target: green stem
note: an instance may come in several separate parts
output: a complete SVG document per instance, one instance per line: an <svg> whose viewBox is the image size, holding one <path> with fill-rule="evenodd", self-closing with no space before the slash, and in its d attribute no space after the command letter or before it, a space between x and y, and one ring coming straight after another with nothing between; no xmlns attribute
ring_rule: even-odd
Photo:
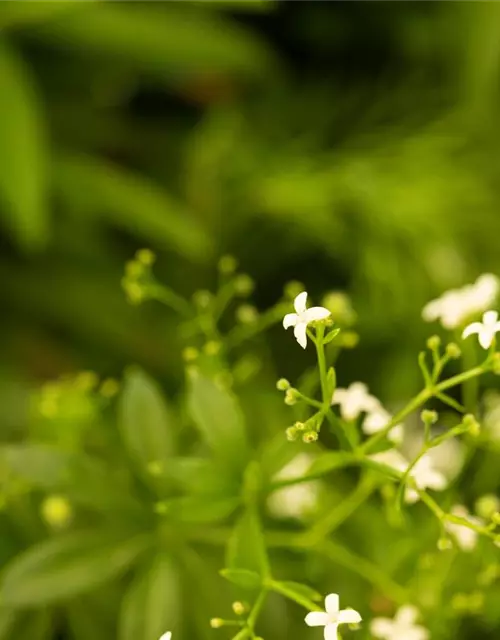
<svg viewBox="0 0 500 640"><path fill-rule="evenodd" d="M253 636L256 622L261 610L267 596L267 589L263 589L259 594L253 606L247 619L247 625Z"/></svg>
<svg viewBox="0 0 500 640"><path fill-rule="evenodd" d="M316 332L316 336L314 340L317 354L319 371L323 405L325 407L330 407L330 399L328 396L328 391L327 374L325 353L323 341L324 333L324 325L319 325Z"/></svg>

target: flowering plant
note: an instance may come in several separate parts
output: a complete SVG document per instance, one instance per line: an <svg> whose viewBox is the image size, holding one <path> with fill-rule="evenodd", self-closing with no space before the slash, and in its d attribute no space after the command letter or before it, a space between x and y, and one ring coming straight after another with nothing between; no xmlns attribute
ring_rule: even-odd
<svg viewBox="0 0 500 640"><path fill-rule="evenodd" d="M346 299L338 294L325 298L323 306L307 307L307 293L295 282L288 286L284 299L262 314L242 299L252 294L252 278L238 272L235 259L226 255L220 262L218 292L198 291L191 302L158 282L153 274L154 254L142 249L126 267L123 286L131 304L159 300L181 316L179 331L186 343L183 353L187 380L177 402L167 401L154 379L136 367L127 371L121 384L87 373L46 385L36 394L32 443L4 446L1 456L6 470L5 496L9 507L37 503L43 524L26 528L36 540L26 551L13 555L0 580L6 634L30 622L25 610L36 608L36 625L43 625L44 616L60 616L76 635L85 624L95 637L143 638L147 640L209 637L210 626L235 640L289 637L284 619L301 617L304 636L332 640L352 634L389 640L452 639L466 617L487 634L500 625L499 502L489 479L498 462L494 425L499 400L483 401L477 382L500 372L495 336L500 327L494 307L499 282L490 275L425 307L423 318L455 331L454 342L433 335L417 358L423 388L401 407L385 407L363 382L346 383L337 362L342 349L355 345L354 316ZM282 376L276 383L258 336L277 323L294 330L288 347L314 348L316 364L294 384ZM103 598L116 602L116 619L99 620L99 604ZM227 325L227 315L236 305L237 326ZM340 609L340 598L354 607Z"/></svg>

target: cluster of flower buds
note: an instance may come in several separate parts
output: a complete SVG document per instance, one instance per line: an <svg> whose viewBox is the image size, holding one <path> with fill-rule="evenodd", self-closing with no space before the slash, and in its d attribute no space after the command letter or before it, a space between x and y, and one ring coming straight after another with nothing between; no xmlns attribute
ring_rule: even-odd
<svg viewBox="0 0 500 640"><path fill-rule="evenodd" d="M127 262L125 266L125 274L122 279L121 283L130 304L137 305L148 299L148 286L151 282L151 268L155 261L156 257L154 253L148 249L141 249L136 252L134 259Z"/></svg>

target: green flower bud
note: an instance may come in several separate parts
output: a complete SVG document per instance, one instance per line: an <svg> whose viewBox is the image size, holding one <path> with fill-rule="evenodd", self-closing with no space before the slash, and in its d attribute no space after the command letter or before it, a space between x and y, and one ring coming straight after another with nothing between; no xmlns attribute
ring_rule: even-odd
<svg viewBox="0 0 500 640"><path fill-rule="evenodd" d="M155 254L151 250L147 249L139 249L136 254L136 258L138 262L145 266L151 266L155 262L156 258Z"/></svg>
<svg viewBox="0 0 500 640"><path fill-rule="evenodd" d="M496 513L494 512L500 511L500 499L496 495L492 494L486 494L477 499L475 506L475 510L478 515L482 518L487 520L491 518Z"/></svg>
<svg viewBox="0 0 500 640"><path fill-rule="evenodd" d="M72 519L73 511L70 502L65 497L57 495L52 495L45 498L41 505L41 515L43 519L48 525L54 529L61 529L67 526Z"/></svg>
<svg viewBox="0 0 500 640"><path fill-rule="evenodd" d="M239 601L236 601L232 603L232 607L233 611L236 615L240 616L247 612L248 610L248 606L243 603Z"/></svg>
<svg viewBox="0 0 500 640"><path fill-rule="evenodd" d="M423 423L427 425L431 425L436 423L438 419L438 414L436 411L424 409L421 413L421 419Z"/></svg>
<svg viewBox="0 0 500 640"><path fill-rule="evenodd" d="M295 426L292 426L287 428L285 433L288 441L293 441L297 440L298 436L297 430Z"/></svg>
<svg viewBox="0 0 500 640"><path fill-rule="evenodd" d="M287 391L290 387L291 386L288 380L284 378L280 378L277 382L276 384L276 388L281 391Z"/></svg>
<svg viewBox="0 0 500 640"><path fill-rule="evenodd" d="M239 274L235 279L234 284L236 292L240 295L245 296L250 295L254 289L254 282L250 276L246 274Z"/></svg>
<svg viewBox="0 0 500 640"><path fill-rule="evenodd" d="M210 621L210 627L214 629L216 629L221 627L224 625L224 621L220 618L212 618Z"/></svg>
<svg viewBox="0 0 500 640"><path fill-rule="evenodd" d="M286 298L293 300L300 293L305 290L305 286L301 282L297 281L290 281L285 285L284 290L284 294Z"/></svg>
<svg viewBox="0 0 500 640"><path fill-rule="evenodd" d="M220 273L226 275L230 275L236 271L238 263L235 257L231 255L225 255L220 258L218 265L218 269Z"/></svg>
<svg viewBox="0 0 500 640"><path fill-rule="evenodd" d="M452 343L447 344L446 349L446 354L449 358L453 359L457 359L460 358L461 354L462 353L460 348L457 344L452 342Z"/></svg>
<svg viewBox="0 0 500 640"><path fill-rule="evenodd" d="M441 338L437 335L433 335L427 339L427 346L430 350L435 351L440 348L441 342Z"/></svg>
<svg viewBox="0 0 500 640"><path fill-rule="evenodd" d="M251 324L255 322L258 318L259 314L257 309L252 305L244 304L239 306L236 310L236 317L238 321L242 324Z"/></svg>
<svg viewBox="0 0 500 640"><path fill-rule="evenodd" d="M211 340L213 341L209 341L204 345L203 349L204 353L210 356L214 356L218 354L221 348L221 344L219 342L215 341Z"/></svg>
<svg viewBox="0 0 500 640"><path fill-rule="evenodd" d="M359 342L359 335L352 331L344 331L339 334L339 337L341 346L347 349L355 348Z"/></svg>
<svg viewBox="0 0 500 640"><path fill-rule="evenodd" d="M303 434L302 439L305 443L310 443L314 442L318 440L318 435L317 431L308 431Z"/></svg>
<svg viewBox="0 0 500 640"><path fill-rule="evenodd" d="M199 355L199 353L197 349L193 347L186 347L182 352L182 357L185 362L191 362L197 359Z"/></svg>
<svg viewBox="0 0 500 640"><path fill-rule="evenodd" d="M285 396L285 404L292 406L296 404L299 398L297 390L291 387L286 391Z"/></svg>
<svg viewBox="0 0 500 640"><path fill-rule="evenodd" d="M440 538L439 539L437 543L437 548L441 551L449 550L449 549L453 548L453 544L449 537L444 536Z"/></svg>
<svg viewBox="0 0 500 640"><path fill-rule="evenodd" d="M475 437L480 434L480 425L476 418L473 414L467 414L462 418L462 423L467 429L470 434Z"/></svg>
<svg viewBox="0 0 500 640"><path fill-rule="evenodd" d="M353 309L349 298L347 295L341 292L330 292L322 299L322 305L330 311L335 320L340 326L345 327L352 326L356 321L356 314Z"/></svg>
<svg viewBox="0 0 500 640"><path fill-rule="evenodd" d="M298 430L296 431L302 431L306 429L306 423L305 423L299 421L295 422L293 426Z"/></svg>
<svg viewBox="0 0 500 640"><path fill-rule="evenodd" d="M213 298L212 293L207 290L197 290L193 295L193 300L196 306L202 309L206 309L210 304Z"/></svg>

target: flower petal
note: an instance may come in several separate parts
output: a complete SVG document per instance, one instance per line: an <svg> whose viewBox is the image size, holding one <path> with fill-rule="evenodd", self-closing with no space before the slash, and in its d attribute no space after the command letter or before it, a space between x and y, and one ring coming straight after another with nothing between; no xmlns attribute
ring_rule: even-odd
<svg viewBox="0 0 500 640"><path fill-rule="evenodd" d="M395 616L395 620L398 625L405 626L412 626L416 621L418 619L419 613L418 609L412 605L404 605L399 608Z"/></svg>
<svg viewBox="0 0 500 640"><path fill-rule="evenodd" d="M305 620L306 624L311 627L318 626L325 626L329 624L329 617L327 613L323 612L311 612L306 615Z"/></svg>
<svg viewBox="0 0 500 640"><path fill-rule="evenodd" d="M327 318L331 315L331 312L327 309L323 307L317 306L319 307L313 307L304 311L304 320L307 324L314 321L323 320Z"/></svg>
<svg viewBox="0 0 500 640"><path fill-rule="evenodd" d="M307 297L308 295L306 291L303 291L295 297L294 302L294 306L295 310L299 315L305 312L306 310L306 305Z"/></svg>
<svg viewBox="0 0 500 640"><path fill-rule="evenodd" d="M326 596L325 601L325 607L326 611L330 616L335 615L339 612L339 595L333 593Z"/></svg>
<svg viewBox="0 0 500 640"><path fill-rule="evenodd" d="M307 336L306 334L307 330L307 326L304 322L300 322L295 325L294 331L294 335L297 341L302 348L305 349L307 345Z"/></svg>
<svg viewBox="0 0 500 640"><path fill-rule="evenodd" d="M481 331L478 334L478 339L479 343L483 349L488 349L491 345L495 334L493 330L492 332L489 327L483 327Z"/></svg>
<svg viewBox="0 0 500 640"><path fill-rule="evenodd" d="M338 628L338 624L334 623L331 623L326 626L325 627L324 632L324 636L325 640L338 640L338 634L337 632Z"/></svg>
<svg viewBox="0 0 500 640"><path fill-rule="evenodd" d="M462 339L464 339L468 337L473 334L478 333L479 335L483 329L483 325L479 322L475 322L470 324L464 329L464 330L462 334Z"/></svg>
<svg viewBox="0 0 500 640"><path fill-rule="evenodd" d="M338 613L337 619L339 624L356 624L362 621L361 615L358 612L351 608L346 609L342 610Z"/></svg>
<svg viewBox="0 0 500 640"><path fill-rule="evenodd" d="M394 631L394 624L392 620L385 618L380 617L372 620L370 624L370 632L376 637L385 639L390 640Z"/></svg>
<svg viewBox="0 0 500 640"><path fill-rule="evenodd" d="M284 316L283 322L283 326L286 330L287 329L292 326L295 326L299 320L298 314L294 313L289 313Z"/></svg>
<svg viewBox="0 0 500 640"><path fill-rule="evenodd" d="M486 311L483 315L483 324L486 325L491 325L491 326L495 325L498 320L498 312L496 311Z"/></svg>
<svg viewBox="0 0 500 640"><path fill-rule="evenodd" d="M171 640L172 636L172 633L170 632L166 632L161 636L159 640Z"/></svg>

